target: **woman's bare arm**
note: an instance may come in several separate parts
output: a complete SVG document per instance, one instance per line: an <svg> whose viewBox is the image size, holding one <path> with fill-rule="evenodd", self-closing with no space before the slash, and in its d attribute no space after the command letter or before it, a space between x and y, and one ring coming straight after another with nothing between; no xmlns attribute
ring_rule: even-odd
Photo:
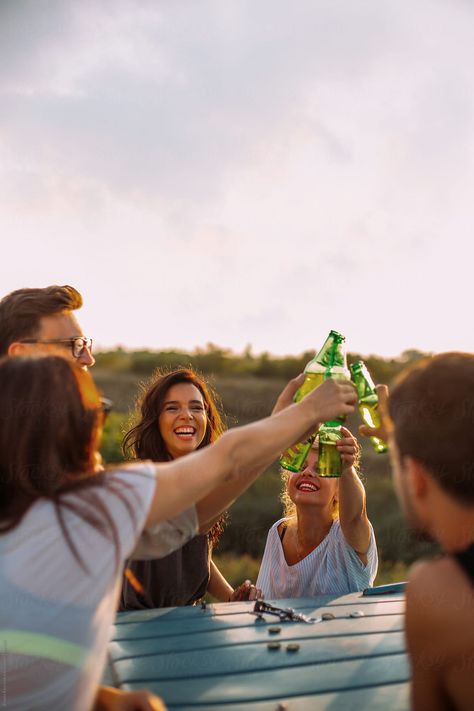
<svg viewBox="0 0 474 711"><path fill-rule="evenodd" d="M226 432L215 444L171 462L156 464L157 484L145 527L150 526L174 517L198 501L197 510L200 524L208 522L228 507L284 449L296 442L309 431L316 428L319 423L340 415L346 415L353 411L356 400L355 390L349 382L328 380L298 403L291 405L277 414L255 423Z"/></svg>
<svg viewBox="0 0 474 711"><path fill-rule="evenodd" d="M211 558L210 561L210 576L207 591L214 597L221 602L229 602L234 591L233 587L228 582Z"/></svg>
<svg viewBox="0 0 474 711"><path fill-rule="evenodd" d="M363 563L367 565L367 553L370 541L370 526L366 511L366 499L365 490L354 466L358 448L358 443L347 428L342 428L344 438L338 442L338 448L341 454L343 465L342 475L339 480L339 519L342 531L347 542L357 553Z"/></svg>

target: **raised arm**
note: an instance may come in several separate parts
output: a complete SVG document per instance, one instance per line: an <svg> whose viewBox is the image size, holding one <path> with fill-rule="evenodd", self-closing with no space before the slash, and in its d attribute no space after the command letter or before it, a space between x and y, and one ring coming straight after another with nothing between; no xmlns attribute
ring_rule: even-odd
<svg viewBox="0 0 474 711"><path fill-rule="evenodd" d="M354 466L358 448L357 442L348 429L343 427L344 438L338 442L338 448L341 454L343 465L342 473L339 482L339 519L342 531L347 542L356 552L364 565L367 564L367 553L370 541L370 526L366 511L366 499L365 490Z"/></svg>
<svg viewBox="0 0 474 711"><path fill-rule="evenodd" d="M157 485L147 520L146 526L155 524L173 517L197 502L198 517L201 525L208 522L227 508L283 450L314 430L319 423L340 415L346 415L353 411L356 400L356 393L351 383L328 380L297 404L291 405L277 414L255 423L228 431L213 445L168 463L156 464Z"/></svg>

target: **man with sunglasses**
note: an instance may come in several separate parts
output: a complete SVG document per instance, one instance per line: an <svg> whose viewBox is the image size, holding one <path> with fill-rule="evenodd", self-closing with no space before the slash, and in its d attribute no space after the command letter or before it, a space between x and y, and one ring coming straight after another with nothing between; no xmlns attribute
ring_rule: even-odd
<svg viewBox="0 0 474 711"><path fill-rule="evenodd" d="M80 367L86 369L94 364L95 360L92 355L92 339L84 336L77 320L72 312L81 307L83 302L81 294L74 288L68 285L62 286L53 285L45 288L26 288L13 291L0 301L0 355L16 356L43 353L47 355L58 355L74 362Z"/></svg>

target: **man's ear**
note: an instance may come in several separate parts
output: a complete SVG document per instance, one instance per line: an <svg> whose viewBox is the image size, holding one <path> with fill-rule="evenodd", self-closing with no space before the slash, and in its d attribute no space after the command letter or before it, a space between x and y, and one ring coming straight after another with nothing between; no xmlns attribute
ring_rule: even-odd
<svg viewBox="0 0 474 711"><path fill-rule="evenodd" d="M9 346L7 350L7 355L11 357L27 355L29 351L29 344L18 342L12 342Z"/></svg>
<svg viewBox="0 0 474 711"><path fill-rule="evenodd" d="M404 465L406 473L405 482L408 487L411 499L419 501L425 499L429 490L430 478L424 465L410 456L405 457Z"/></svg>

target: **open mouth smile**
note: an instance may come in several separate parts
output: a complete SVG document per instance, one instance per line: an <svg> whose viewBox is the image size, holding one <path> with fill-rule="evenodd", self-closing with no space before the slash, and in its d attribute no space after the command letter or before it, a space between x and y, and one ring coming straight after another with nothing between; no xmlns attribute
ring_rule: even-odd
<svg viewBox="0 0 474 711"><path fill-rule="evenodd" d="M308 493L314 493L319 491L320 487L314 482L309 480L303 479L297 485L297 490Z"/></svg>
<svg viewBox="0 0 474 711"><path fill-rule="evenodd" d="M183 426L175 429L174 432L179 438L184 439L192 439L192 438L196 433L196 428L195 428L191 426Z"/></svg>

